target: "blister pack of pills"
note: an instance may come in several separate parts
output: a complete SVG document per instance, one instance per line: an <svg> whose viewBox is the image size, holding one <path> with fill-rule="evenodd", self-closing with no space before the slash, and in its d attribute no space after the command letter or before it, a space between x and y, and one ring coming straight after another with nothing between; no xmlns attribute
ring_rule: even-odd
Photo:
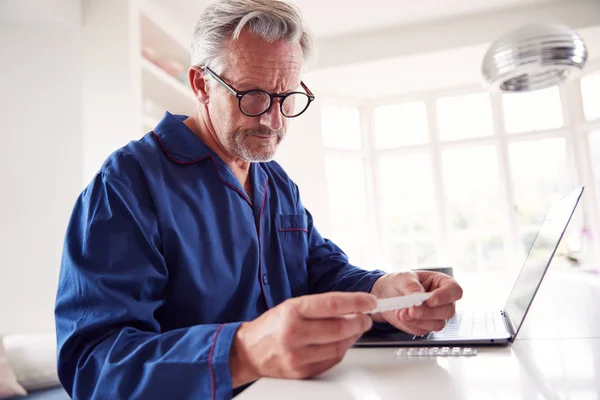
<svg viewBox="0 0 600 400"><path fill-rule="evenodd" d="M445 357L468 356L473 356L477 355L477 350L469 347L412 347L408 348L401 348L396 351L396 357Z"/></svg>

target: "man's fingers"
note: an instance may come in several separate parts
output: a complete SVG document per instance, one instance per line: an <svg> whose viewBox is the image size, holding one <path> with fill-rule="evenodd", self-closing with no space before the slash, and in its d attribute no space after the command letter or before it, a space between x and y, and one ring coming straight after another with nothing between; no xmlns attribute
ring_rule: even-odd
<svg viewBox="0 0 600 400"><path fill-rule="evenodd" d="M440 331L445 327L446 323L446 319L435 319L431 320L421 319L415 319L411 318L408 310L400 310L400 312L396 313L395 317L399 320L401 324L414 328L418 328L426 333L434 331ZM422 335L423 333L419 334Z"/></svg>
<svg viewBox="0 0 600 400"><path fill-rule="evenodd" d="M323 372L332 367L341 361L345 355L347 351L358 339L361 335L357 335L338 342L321 345L315 345L303 346L288 354L286 361L288 370L291 371L291 378L307 378Z"/></svg>
<svg viewBox="0 0 600 400"><path fill-rule="evenodd" d="M322 293L324 294L302 296L289 301L302 317L309 319L327 318L338 317L346 314L361 313L369 311L375 308L377 304L377 298L369 293L355 292L351 293L339 292Z"/></svg>
<svg viewBox="0 0 600 400"><path fill-rule="evenodd" d="M370 316L362 314L355 314L344 317L321 319L308 319L303 321L295 327L292 334L299 343L315 345L337 342L354 337L357 337L361 335L372 327L373 322Z"/></svg>
<svg viewBox="0 0 600 400"><path fill-rule="evenodd" d="M306 365L299 369L294 371L289 378L298 379L303 379L315 376L320 374L330 369L343 360L343 356L336 359L332 359L312 364Z"/></svg>
<svg viewBox="0 0 600 400"><path fill-rule="evenodd" d="M418 275L414 273L409 273L401 275L402 279L400 283L400 287L399 288L403 295L407 295L413 293L418 293L425 292L425 290L419 281Z"/></svg>
<svg viewBox="0 0 600 400"><path fill-rule="evenodd" d="M405 322L406 317L404 315L407 310L405 309L403 310L395 311L391 311L386 317L387 321L392 325L398 329L404 332L418 336L422 336L432 331L431 330L427 330L420 327L420 326Z"/></svg>
<svg viewBox="0 0 600 400"><path fill-rule="evenodd" d="M440 280L438 287L432 291L432 296L424 303L431 307L436 307L441 305L448 304L452 303L462 298L463 292L462 288L458 284L455 280L449 277L445 277Z"/></svg>
<svg viewBox="0 0 600 400"><path fill-rule="evenodd" d="M426 333L439 331L443 330L446 324L446 320L414 320L409 319L401 321L406 325L416 328L426 332Z"/></svg>
<svg viewBox="0 0 600 400"><path fill-rule="evenodd" d="M414 320L420 319L423 320L447 320L453 317L455 313L455 307L454 303L450 303L437 307L430 307L426 305L415 307L410 308L407 312L409 317Z"/></svg>
<svg viewBox="0 0 600 400"><path fill-rule="evenodd" d="M396 326L396 327L404 332L417 336L422 336L426 335L432 331L430 330L422 329L421 327L414 325L403 323L401 324Z"/></svg>
<svg viewBox="0 0 600 400"><path fill-rule="evenodd" d="M395 327L403 331L414 335L421 336L434 331L440 331L445 327L446 321L444 320L417 320L410 318L408 309L404 309L387 313L386 314L386 320Z"/></svg>
<svg viewBox="0 0 600 400"><path fill-rule="evenodd" d="M307 363L312 364L334 359L343 358L347 351L358 339L361 335L355 335L351 337L337 342L325 344L309 345L304 348L304 359Z"/></svg>

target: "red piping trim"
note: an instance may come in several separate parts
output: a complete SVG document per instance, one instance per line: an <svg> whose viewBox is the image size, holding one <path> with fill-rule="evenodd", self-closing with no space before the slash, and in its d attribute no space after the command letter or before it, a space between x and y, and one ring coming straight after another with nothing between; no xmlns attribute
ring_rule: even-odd
<svg viewBox="0 0 600 400"><path fill-rule="evenodd" d="M180 161L173 158L160 139L160 137L153 130L152 133L167 156L170 160L180 165L188 165L193 164L206 159L210 158L213 164L218 176L222 183L239 193L246 201L252 207L252 203L245 193L240 190L227 182L222 178L215 161L212 155L206 156L196 159L192 161Z"/></svg>
<svg viewBox="0 0 600 400"><path fill-rule="evenodd" d="M213 342L211 348L208 361L209 370L211 375L211 387L212 399L214 400L216 395L215 380L213 368L212 364L212 360L216 343L216 340L219 333L224 325L222 324L217 329L213 338Z"/></svg>
<svg viewBox="0 0 600 400"><path fill-rule="evenodd" d="M259 255L259 281L261 288L262 293L266 304L268 310L269 308L269 304L264 289L263 283L262 262L262 250L260 229L261 223L261 219L263 211L265 205L267 189L268 181L268 176L266 179L265 185L263 189L263 198L261 208L259 214L258 225L257 229L258 233Z"/></svg>
<svg viewBox="0 0 600 400"><path fill-rule="evenodd" d="M282 232L286 232L299 231L308 233L308 230L303 228L286 228L284 229L280 229L277 231Z"/></svg>

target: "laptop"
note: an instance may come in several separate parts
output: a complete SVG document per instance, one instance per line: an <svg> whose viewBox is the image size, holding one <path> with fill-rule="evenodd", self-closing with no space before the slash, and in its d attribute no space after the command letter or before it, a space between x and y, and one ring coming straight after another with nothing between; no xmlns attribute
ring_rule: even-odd
<svg viewBox="0 0 600 400"><path fill-rule="evenodd" d="M472 345L506 345L513 342L518 333L559 244L583 193L584 188L580 187L551 206L545 217L503 310L458 311L442 331L430 333L424 336L415 336L399 331L370 330L356 342L355 347L368 346L449 346Z"/></svg>

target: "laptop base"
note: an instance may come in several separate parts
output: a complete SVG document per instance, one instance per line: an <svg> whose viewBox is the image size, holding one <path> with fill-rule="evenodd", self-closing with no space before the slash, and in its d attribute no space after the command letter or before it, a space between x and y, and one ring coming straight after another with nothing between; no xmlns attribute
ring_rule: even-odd
<svg viewBox="0 0 600 400"><path fill-rule="evenodd" d="M504 314L500 312L484 311L473 312L469 311L458 311L441 332L433 332L425 336L415 336L392 328L388 331L374 329L366 333L356 342L355 347L382 347L415 346L422 347L426 346L449 347L466 345L470 346L477 345L508 345L512 340L512 335L508 332Z"/></svg>

